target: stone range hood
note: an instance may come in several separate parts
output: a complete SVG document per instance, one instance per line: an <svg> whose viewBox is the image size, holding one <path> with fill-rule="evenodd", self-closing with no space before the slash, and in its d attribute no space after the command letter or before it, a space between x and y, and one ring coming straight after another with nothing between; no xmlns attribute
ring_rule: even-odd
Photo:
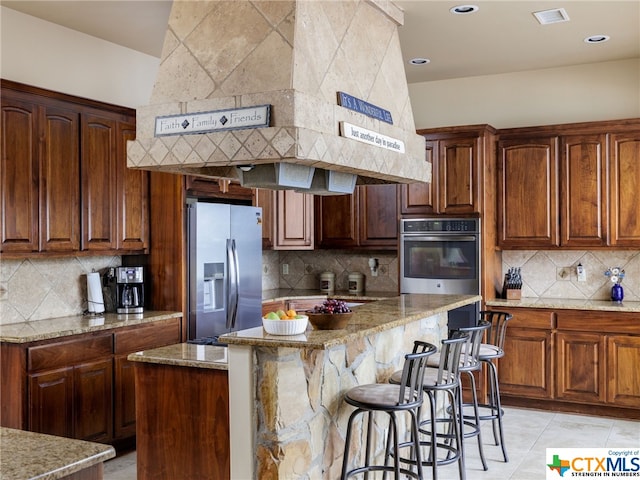
<svg viewBox="0 0 640 480"><path fill-rule="evenodd" d="M404 21L403 12L391 2L382 0L206 1L174 0L160 64L149 105L137 108L137 140L128 143L128 167L208 177L239 179L248 186L278 189L291 187L281 184L280 173L292 169L284 168L295 163L299 174L311 173L315 189L295 188L317 194L332 194L318 179L328 177L330 172L347 179L357 178L357 184L431 182L431 164L425 161L425 139L416 134L397 29ZM257 127L190 133L180 132L156 136L156 118L170 116L187 119L198 113L226 111L268 105L269 122ZM351 109L340 105L338 91L391 115L391 123L362 109ZM381 144L381 140L404 145L404 153L349 138L343 129L345 123Z"/></svg>

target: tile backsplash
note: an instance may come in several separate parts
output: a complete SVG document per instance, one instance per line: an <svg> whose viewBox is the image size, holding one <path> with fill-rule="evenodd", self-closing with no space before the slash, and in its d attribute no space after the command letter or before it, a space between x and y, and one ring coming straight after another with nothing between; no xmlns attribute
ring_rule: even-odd
<svg viewBox="0 0 640 480"><path fill-rule="evenodd" d="M336 290L348 290L348 274L357 272L365 275L364 291L389 292L396 294L399 290L398 283L398 258L396 254L378 251L374 252L360 252L333 250L316 250L312 251L293 251L263 252L263 289L284 288L309 289L319 289L320 279L320 274L327 271L334 273L336 278ZM369 257L378 259L378 275L374 277L368 265ZM283 265L288 265L288 273L284 274Z"/></svg>
<svg viewBox="0 0 640 480"><path fill-rule="evenodd" d="M628 301L640 301L640 250L608 250L576 251L560 250L556 251L512 250L502 252L502 262L503 275L511 267L520 267L523 280L522 297L537 297L598 300L610 300L612 282L603 273L610 267L620 267L625 270L625 277L622 282L624 290L624 299ZM581 263L586 272L586 281L578 281L576 268Z"/></svg>
<svg viewBox="0 0 640 480"><path fill-rule="evenodd" d="M82 314L87 309L86 274L109 267L121 266L121 256L88 256L86 257L58 258L35 258L20 260L9 260L3 259L0 263L0 324L5 324Z"/></svg>
<svg viewBox="0 0 640 480"><path fill-rule="evenodd" d="M12 323L81 314L86 310L86 273L121 265L121 256L92 256L67 258L36 258L20 260L1 260L0 265L0 325ZM520 267L523 279L523 297L536 297L605 300L610 299L611 283L604 273L609 267L619 266L625 270L625 277L622 283L627 301L640 301L640 250L556 251L514 250L502 252L503 275L511 267ZM309 251L263 251L263 290L282 288L318 289L320 274L326 271L335 273L337 290L348 290L348 273L359 272L365 276L365 291L398 293L398 255L386 252L361 252L326 250ZM372 276L368 263L370 257L378 258L379 266L378 276ZM578 282L576 270L577 264L582 264L586 271L586 281ZM288 267L288 274L282 273L285 263Z"/></svg>

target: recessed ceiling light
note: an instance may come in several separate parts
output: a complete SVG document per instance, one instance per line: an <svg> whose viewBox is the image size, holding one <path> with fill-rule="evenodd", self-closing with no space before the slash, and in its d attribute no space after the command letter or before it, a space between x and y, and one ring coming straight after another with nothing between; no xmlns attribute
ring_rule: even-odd
<svg viewBox="0 0 640 480"><path fill-rule="evenodd" d="M565 9L563 8L557 8L555 9L545 10L543 11L533 12L533 14L536 18L540 24L545 25L549 24L569 21L570 19Z"/></svg>
<svg viewBox="0 0 640 480"><path fill-rule="evenodd" d="M454 14L461 14L459 15L470 14L479 11L479 7L475 5L460 5L450 9L450 12Z"/></svg>
<svg viewBox="0 0 640 480"><path fill-rule="evenodd" d="M607 35L594 35L584 38L584 42L589 44L602 43L607 41L611 38Z"/></svg>
<svg viewBox="0 0 640 480"><path fill-rule="evenodd" d="M419 65L417 66L424 65L430 63L430 59L426 58L414 58L410 60L409 59L409 64L414 65Z"/></svg>

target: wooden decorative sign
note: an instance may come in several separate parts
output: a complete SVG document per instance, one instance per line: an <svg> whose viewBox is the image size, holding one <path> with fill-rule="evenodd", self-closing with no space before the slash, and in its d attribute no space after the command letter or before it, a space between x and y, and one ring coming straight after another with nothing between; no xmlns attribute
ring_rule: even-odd
<svg viewBox="0 0 640 480"><path fill-rule="evenodd" d="M199 134L229 130L265 127L269 127L270 115L270 105L260 105L258 106L193 113L156 117L155 122L155 137L160 136L182 134Z"/></svg>
<svg viewBox="0 0 640 480"><path fill-rule="evenodd" d="M386 123L393 124L392 117L390 112L377 106L352 96L343 92L338 92L338 104L341 106L368 116L382 121Z"/></svg>
<svg viewBox="0 0 640 480"><path fill-rule="evenodd" d="M405 153L405 145L403 141L390 137L381 134L361 127L356 126L346 122L340 122L340 130L341 136L364 143L389 150L395 151L399 153Z"/></svg>

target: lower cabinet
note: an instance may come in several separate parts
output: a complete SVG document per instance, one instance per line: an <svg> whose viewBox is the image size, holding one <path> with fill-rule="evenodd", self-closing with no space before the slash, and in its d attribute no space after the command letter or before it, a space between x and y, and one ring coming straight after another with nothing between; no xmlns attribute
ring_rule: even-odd
<svg viewBox="0 0 640 480"><path fill-rule="evenodd" d="M635 313L621 312L512 308L513 319L508 325L505 343L505 356L499 361L499 375L500 387L506 404L531 405L531 401L540 400L537 405L552 403L556 408L595 414L605 405L609 415L640 418L640 326Z"/></svg>
<svg viewBox="0 0 640 480"><path fill-rule="evenodd" d="M1 366L3 402L0 418L0 424L7 427L72 438L103 443L117 443L134 437L136 433L135 398L135 383L132 363L126 359L128 354L136 351L180 342L181 318L174 318L146 324L25 344L1 344L2 361Z"/></svg>

